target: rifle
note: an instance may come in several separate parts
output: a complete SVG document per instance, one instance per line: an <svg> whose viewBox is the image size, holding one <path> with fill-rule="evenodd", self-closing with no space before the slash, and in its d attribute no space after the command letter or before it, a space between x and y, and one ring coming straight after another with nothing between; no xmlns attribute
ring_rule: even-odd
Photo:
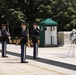
<svg viewBox="0 0 76 75"><path fill-rule="evenodd" d="M30 47L30 43L29 36L29 31L27 27L27 43L28 47Z"/></svg>
<svg viewBox="0 0 76 75"><path fill-rule="evenodd" d="M7 20L7 29L9 34L8 37L9 39L9 43L13 43L12 42L9 29L9 22Z"/></svg>

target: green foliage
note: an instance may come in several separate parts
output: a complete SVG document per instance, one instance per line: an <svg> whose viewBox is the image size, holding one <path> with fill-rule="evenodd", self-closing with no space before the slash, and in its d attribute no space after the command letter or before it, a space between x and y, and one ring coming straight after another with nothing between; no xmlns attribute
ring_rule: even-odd
<svg viewBox="0 0 76 75"><path fill-rule="evenodd" d="M7 21L9 22L13 22L15 24L16 22L16 25L18 21L19 22L23 21L24 15L22 11L21 11L19 7L17 7L17 3L18 4L16 0L0 0L0 5L1 3L0 7L1 11L0 9L0 18L2 18Z"/></svg>
<svg viewBox="0 0 76 75"><path fill-rule="evenodd" d="M49 17L58 22L58 30L70 30L75 27L76 29L76 0L71 1L73 0L0 0L0 17L5 19L9 21L9 22L13 21L14 24L16 24L20 22L25 20L26 17L27 19L27 21L31 23L36 22L39 22L44 19ZM29 25L31 26L33 24Z"/></svg>

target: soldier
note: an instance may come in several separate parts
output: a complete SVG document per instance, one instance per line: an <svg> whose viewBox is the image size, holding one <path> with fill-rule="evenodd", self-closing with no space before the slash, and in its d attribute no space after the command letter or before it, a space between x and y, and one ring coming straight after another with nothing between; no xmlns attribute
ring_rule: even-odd
<svg viewBox="0 0 76 75"><path fill-rule="evenodd" d="M7 57L6 54L7 41L8 39L9 41L9 35L10 35L6 29L6 24L2 24L2 29L1 33L2 37L2 57Z"/></svg>
<svg viewBox="0 0 76 75"><path fill-rule="evenodd" d="M21 41L20 40L21 50L21 63L28 63L26 60L26 47L27 37L26 24L27 23L22 23L21 28L22 26L22 29L20 33Z"/></svg>
<svg viewBox="0 0 76 75"><path fill-rule="evenodd" d="M35 22L33 25L34 28L32 32L32 36L33 48L33 57L35 60L38 56L38 42L40 31L40 29L39 29L37 24Z"/></svg>

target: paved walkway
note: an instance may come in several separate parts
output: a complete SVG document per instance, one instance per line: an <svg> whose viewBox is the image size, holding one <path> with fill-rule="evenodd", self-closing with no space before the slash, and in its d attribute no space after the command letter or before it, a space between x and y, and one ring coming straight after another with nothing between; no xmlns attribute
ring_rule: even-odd
<svg viewBox="0 0 76 75"><path fill-rule="evenodd" d="M73 53L75 53L73 58L72 53L73 50L71 50L71 52L67 58L67 55L69 50L69 46L59 47L55 47L43 48L39 48L39 58L41 59L35 59L35 61L32 57L33 53L33 48L27 48L27 61L30 63L20 63L20 47L19 45L15 46L17 45L8 45L7 50L7 54L8 58L3 58L0 56L0 75L76 75L76 51ZM0 54L1 56L1 44L0 46Z"/></svg>

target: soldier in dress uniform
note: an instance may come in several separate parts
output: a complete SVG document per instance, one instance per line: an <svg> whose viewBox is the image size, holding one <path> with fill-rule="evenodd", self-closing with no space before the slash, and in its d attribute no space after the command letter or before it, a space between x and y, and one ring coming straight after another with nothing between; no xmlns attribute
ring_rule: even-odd
<svg viewBox="0 0 76 75"><path fill-rule="evenodd" d="M21 63L28 63L26 60L26 48L27 36L26 25L27 24L23 22L21 25L22 29L20 32L21 42L20 40L21 50Z"/></svg>
<svg viewBox="0 0 76 75"><path fill-rule="evenodd" d="M40 31L40 29L39 29L37 24L35 22L33 25L32 37L33 47L33 57L34 59L38 58L38 42Z"/></svg>
<svg viewBox="0 0 76 75"><path fill-rule="evenodd" d="M9 41L9 35L10 35L6 29L6 24L2 24L2 28L1 32L2 38L2 57L7 57L6 54L7 41L8 39Z"/></svg>

